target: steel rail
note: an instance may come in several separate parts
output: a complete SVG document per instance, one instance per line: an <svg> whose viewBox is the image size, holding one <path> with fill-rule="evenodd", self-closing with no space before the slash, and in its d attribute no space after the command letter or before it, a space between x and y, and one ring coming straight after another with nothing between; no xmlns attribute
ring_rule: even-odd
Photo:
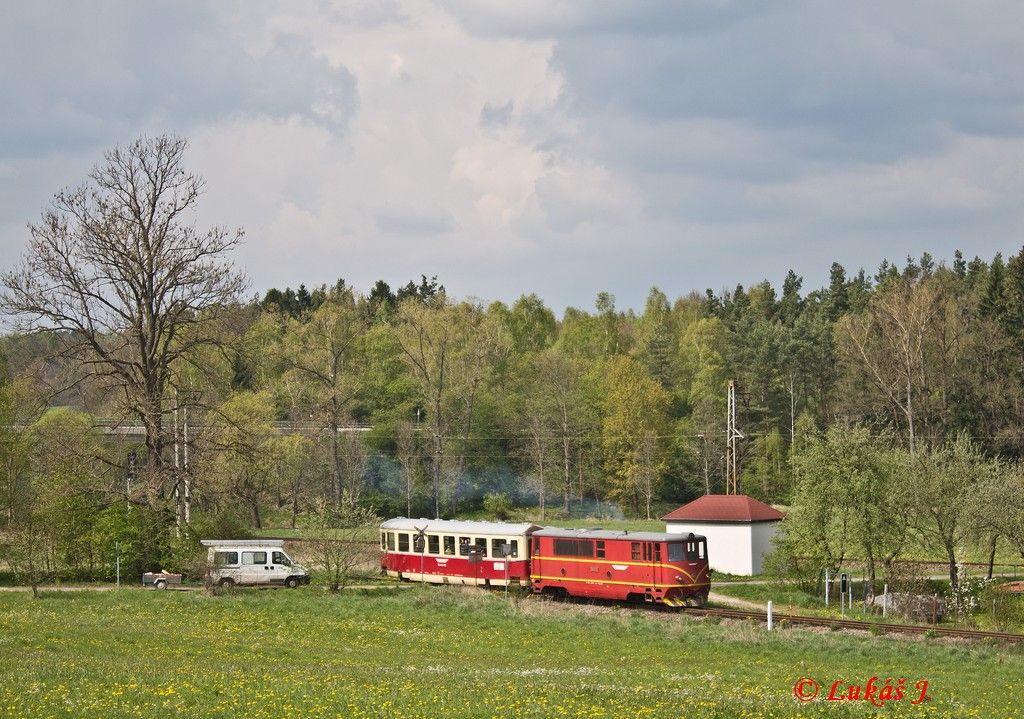
<svg viewBox="0 0 1024 719"><path fill-rule="evenodd" d="M830 628L834 627L867 631L880 631L888 633L923 634L933 633L937 636L972 639L988 639L1017 642L1024 642L1024 634L953 628L933 625L921 625L886 623L847 619L834 619L801 615L773 613L773 622ZM696 616L711 616L735 619L749 619L767 623L767 614L763 612L713 608L692 608L684 610L685 614Z"/></svg>

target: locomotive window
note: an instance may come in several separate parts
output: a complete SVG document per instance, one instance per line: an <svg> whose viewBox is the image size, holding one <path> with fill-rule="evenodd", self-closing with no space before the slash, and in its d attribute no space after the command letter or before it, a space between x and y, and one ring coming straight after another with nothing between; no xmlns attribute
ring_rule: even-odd
<svg viewBox="0 0 1024 719"><path fill-rule="evenodd" d="M601 558L605 558L605 542L602 540L598 540L596 543L596 557Z"/></svg>
<svg viewBox="0 0 1024 719"><path fill-rule="evenodd" d="M470 551L471 547L469 537L459 537L459 554L462 556L469 556Z"/></svg>
<svg viewBox="0 0 1024 719"><path fill-rule="evenodd" d="M706 552L706 541L702 540L698 542L698 555L701 560L705 559L707 555Z"/></svg>
<svg viewBox="0 0 1024 719"><path fill-rule="evenodd" d="M673 562L684 561L685 557L684 547L682 543L668 543L668 561Z"/></svg>
<svg viewBox="0 0 1024 719"><path fill-rule="evenodd" d="M440 539L438 535L428 535L428 552L435 555L440 553L439 547L440 545Z"/></svg>
<svg viewBox="0 0 1024 719"><path fill-rule="evenodd" d="M541 551L541 541L539 537L533 539L533 553L539 555Z"/></svg>
<svg viewBox="0 0 1024 719"><path fill-rule="evenodd" d="M698 553L697 542L693 541L688 541L686 547L687 545L687 559L690 561L695 561L699 558Z"/></svg>
<svg viewBox="0 0 1024 719"><path fill-rule="evenodd" d="M556 538L554 542L554 554L557 556L576 556L576 544L575 540L567 539L558 539Z"/></svg>
<svg viewBox="0 0 1024 719"><path fill-rule="evenodd" d="M637 542L633 542L631 545L631 554L632 560L637 561L641 560L641 544Z"/></svg>
<svg viewBox="0 0 1024 719"><path fill-rule="evenodd" d="M425 548L425 537L421 534L413 535L413 547L414 551L419 553L423 553Z"/></svg>
<svg viewBox="0 0 1024 719"><path fill-rule="evenodd" d="M444 555L455 555L455 537L451 535L446 535L443 538Z"/></svg>
<svg viewBox="0 0 1024 719"><path fill-rule="evenodd" d="M643 545L643 561L651 561L651 547L650 543L645 542Z"/></svg>
<svg viewBox="0 0 1024 719"><path fill-rule="evenodd" d="M660 543L656 543L652 546L654 547L654 559L657 563L661 561L661 547Z"/></svg>
<svg viewBox="0 0 1024 719"><path fill-rule="evenodd" d="M395 542L395 532L387 532L387 549L391 551L395 551L396 547Z"/></svg>
<svg viewBox="0 0 1024 719"><path fill-rule="evenodd" d="M558 556L583 557L594 557L593 540L555 539L555 544L554 553Z"/></svg>
<svg viewBox="0 0 1024 719"><path fill-rule="evenodd" d="M409 552L409 535L406 533L398 533L398 552Z"/></svg>

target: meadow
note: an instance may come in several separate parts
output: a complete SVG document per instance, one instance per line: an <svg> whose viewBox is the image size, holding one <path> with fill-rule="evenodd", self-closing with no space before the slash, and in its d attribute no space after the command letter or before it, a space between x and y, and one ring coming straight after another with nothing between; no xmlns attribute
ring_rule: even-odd
<svg viewBox="0 0 1024 719"><path fill-rule="evenodd" d="M743 717L1009 717L1018 716L1024 648L960 644L938 639L898 639L790 629L772 632L748 623L721 623L643 609L556 603L475 589L416 587L332 596L314 588L286 591L238 590L215 597L196 592L111 591L47 592L34 602L25 592L0 593L0 717L145 717L166 715L232 717ZM816 679L826 695L833 680L862 683L874 676L908 678L907 698L879 709L866 702L796 701L792 685L802 676ZM930 702L912 707L914 682L929 679Z"/></svg>

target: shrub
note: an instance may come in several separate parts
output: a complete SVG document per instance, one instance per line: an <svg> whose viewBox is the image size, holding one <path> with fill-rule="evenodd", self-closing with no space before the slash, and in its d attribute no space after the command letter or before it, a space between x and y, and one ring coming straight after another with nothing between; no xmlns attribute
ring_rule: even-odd
<svg viewBox="0 0 1024 719"><path fill-rule="evenodd" d="M483 500L483 508L487 514L499 520L507 520L512 513L514 508L511 498L507 494L501 493L488 493Z"/></svg>

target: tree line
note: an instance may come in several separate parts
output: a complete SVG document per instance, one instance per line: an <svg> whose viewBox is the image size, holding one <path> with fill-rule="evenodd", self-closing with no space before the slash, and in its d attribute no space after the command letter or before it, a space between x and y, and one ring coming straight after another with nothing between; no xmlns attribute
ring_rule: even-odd
<svg viewBox="0 0 1024 719"><path fill-rule="evenodd" d="M3 338L2 436L4 535L39 537L15 552L19 558L82 570L114 534L136 548L142 564L172 555L180 536L263 526L269 518L296 526L320 504L418 516L527 512L540 519L579 514L654 517L666 507L724 488L726 387L731 378L739 385L741 491L769 502L794 506L789 537L796 542L802 516L816 559L839 564L855 545L882 567L901 542L889 535L904 515L881 501L866 511L875 490L946 532L935 541L959 547L957 533L929 502L875 483L877 479L919 489L965 456L1004 483L973 492L1019 507L1024 375L1024 254L937 262L928 255L852 274L833 263L828 286L808 291L792 270L782 280L676 297L652 287L642 312L619 308L609 292L598 293L592 309L569 307L559 316L534 293L508 304L456 298L426 275L394 290L382 279L364 293L341 279L330 286L273 289L247 299L248 284L230 259L242 231L198 228L195 213L203 182L184 168L185 140L159 136L110 151L80 188L60 192L30 231L24 262L3 274L0 308L16 329ZM131 423L141 425L143 442L109 440ZM976 508L957 527L979 532L987 514ZM835 508L863 506L856 533ZM935 491L936 507L957 502L948 488ZM985 536L1011 537L1012 528L991 526ZM114 425L98 435L98 417ZM832 466L845 451L856 459Z"/></svg>

